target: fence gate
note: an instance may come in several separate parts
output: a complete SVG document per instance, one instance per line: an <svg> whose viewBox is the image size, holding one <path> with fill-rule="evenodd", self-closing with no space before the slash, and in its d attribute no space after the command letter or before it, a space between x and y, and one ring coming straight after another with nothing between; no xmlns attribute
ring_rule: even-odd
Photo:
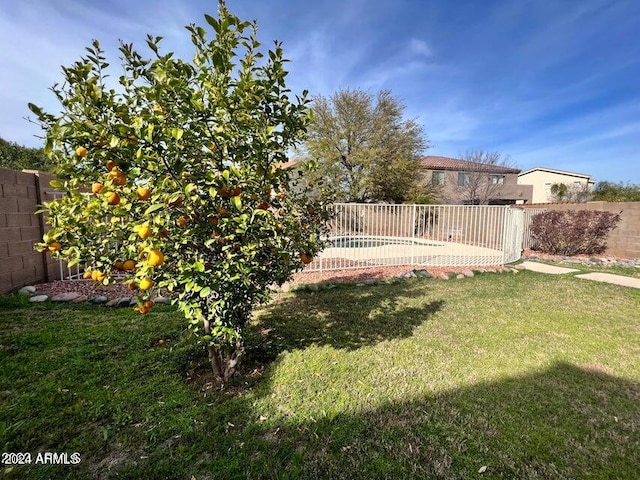
<svg viewBox="0 0 640 480"><path fill-rule="evenodd" d="M504 223L503 258L503 263L508 263L520 260L523 246L524 226L524 218L525 220L524 210L519 208L507 208L504 219Z"/></svg>

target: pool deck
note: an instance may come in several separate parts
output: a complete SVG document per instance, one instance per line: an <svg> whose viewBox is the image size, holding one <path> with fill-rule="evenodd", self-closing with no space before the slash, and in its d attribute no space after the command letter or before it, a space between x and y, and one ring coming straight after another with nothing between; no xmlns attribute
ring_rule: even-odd
<svg viewBox="0 0 640 480"><path fill-rule="evenodd" d="M437 241L424 239L425 245L414 244L410 245L393 244L371 247L350 248L342 247L328 247L318 255L317 259L345 259L351 261L362 262L366 261L377 264L387 264L440 265L444 265L454 259L469 258L464 263L470 265L496 265L502 263L503 255L502 250L488 248L459 243Z"/></svg>

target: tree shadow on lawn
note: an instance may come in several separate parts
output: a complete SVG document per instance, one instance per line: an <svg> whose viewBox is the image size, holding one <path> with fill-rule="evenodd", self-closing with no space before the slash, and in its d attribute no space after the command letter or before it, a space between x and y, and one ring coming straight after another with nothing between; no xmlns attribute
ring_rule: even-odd
<svg viewBox="0 0 640 480"><path fill-rule="evenodd" d="M325 292L303 292L279 298L261 310L257 316L257 321L247 333L248 356L256 360L271 361L283 350L303 349L311 345L329 345L337 349L355 350L363 346L370 346L383 341L410 337L415 329L444 307L444 301L429 299L424 284L407 282L397 285L357 287L351 285Z"/></svg>
<svg viewBox="0 0 640 480"><path fill-rule="evenodd" d="M243 439L226 438L228 452L209 459L207 470L222 478L432 478L445 479L500 478L540 479L565 478L635 479L640 461L640 384L614 377L592 368L557 363L539 372L461 388L438 395L387 404L375 409L299 421L254 423L246 428Z"/></svg>

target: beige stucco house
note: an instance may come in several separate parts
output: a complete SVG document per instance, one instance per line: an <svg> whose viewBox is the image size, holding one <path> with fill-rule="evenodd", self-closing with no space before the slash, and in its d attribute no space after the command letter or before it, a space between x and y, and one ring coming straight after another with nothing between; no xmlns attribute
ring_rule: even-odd
<svg viewBox="0 0 640 480"><path fill-rule="evenodd" d="M581 193L590 192L595 182L592 180L590 175L542 167L536 167L517 174L517 183L520 185L532 185L532 194L531 203L549 203L555 201L554 196L551 191L553 184L565 184L569 193Z"/></svg>

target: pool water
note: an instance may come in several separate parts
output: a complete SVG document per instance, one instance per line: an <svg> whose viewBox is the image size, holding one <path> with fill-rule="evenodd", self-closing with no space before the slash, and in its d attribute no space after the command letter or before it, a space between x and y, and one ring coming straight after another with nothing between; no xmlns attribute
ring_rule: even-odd
<svg viewBox="0 0 640 480"><path fill-rule="evenodd" d="M434 246L432 247L443 246L440 244L429 243L422 241L410 239L392 238L379 238L357 237L343 237L339 238L331 239L331 247L336 248L365 248L380 247L388 245L405 245L428 246Z"/></svg>

